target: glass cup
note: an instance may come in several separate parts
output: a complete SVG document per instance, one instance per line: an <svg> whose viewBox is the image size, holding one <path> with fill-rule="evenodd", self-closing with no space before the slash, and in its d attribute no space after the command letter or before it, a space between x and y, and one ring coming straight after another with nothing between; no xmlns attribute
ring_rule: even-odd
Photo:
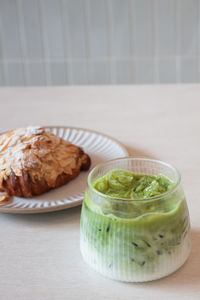
<svg viewBox="0 0 200 300"><path fill-rule="evenodd" d="M181 267L188 257L190 250L190 223L188 210L183 190L181 184L181 178L179 172L172 166L164 162L150 159L129 157L109 161L96 166L90 173L88 177L88 186L86 190L81 213L80 244L81 252L84 260L94 269L103 275L116 280L132 282L143 282L158 279L168 275ZM99 192L93 187L93 183L112 169L124 169L139 174L157 175L161 173L174 182L173 188L165 193L150 198L132 199L126 199L108 196Z"/></svg>

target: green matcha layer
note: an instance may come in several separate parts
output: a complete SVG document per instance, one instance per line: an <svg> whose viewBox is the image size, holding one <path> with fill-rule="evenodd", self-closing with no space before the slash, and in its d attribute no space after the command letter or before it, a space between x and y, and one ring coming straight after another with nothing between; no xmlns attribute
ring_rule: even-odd
<svg viewBox="0 0 200 300"><path fill-rule="evenodd" d="M162 194L169 190L173 187L174 183L162 174L159 174L155 176L151 175L140 174L136 174L126 170L116 169L117 170L112 170L102 177L97 180L94 184L94 188L98 191L104 194L109 196L122 198L127 199L136 199L141 198L143 199Z"/></svg>
<svg viewBox="0 0 200 300"><path fill-rule="evenodd" d="M169 191L175 184L163 175L156 176L136 174L123 170L114 170L97 180L94 184L94 188L104 195L99 202L99 196L90 190L86 191L82 209L81 222L82 244L94 254L94 259L93 264L100 264L111 273L112 269L119 272L132 274L144 272L149 273L158 272L158 266L164 259L180 255L182 244L185 238L189 239L189 220L187 207L182 190L167 194L163 199L150 198ZM105 196L112 196L122 198L121 200L112 199ZM128 199L135 199L142 198L145 200L125 200Z"/></svg>

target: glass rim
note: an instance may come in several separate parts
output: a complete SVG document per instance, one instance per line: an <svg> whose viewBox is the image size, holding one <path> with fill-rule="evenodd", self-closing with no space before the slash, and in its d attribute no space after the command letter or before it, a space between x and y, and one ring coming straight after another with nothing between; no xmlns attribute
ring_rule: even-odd
<svg viewBox="0 0 200 300"><path fill-rule="evenodd" d="M177 168L170 164L163 161L149 158L136 157L130 156L125 156L127 157L118 158L106 161L95 166L90 172L88 176L87 182L90 189L101 197L112 200L117 201L121 201L126 202L135 201L160 200L173 192L177 189L180 184L181 180L181 175ZM177 176L177 179L173 187L169 190L159 195L151 196L153 197L141 198L134 198L136 199L130 198L124 198L116 197L104 194L95 189L92 184L91 179L91 178L93 174L99 167L103 167L103 166L115 161L119 161L120 160L126 160L145 161L149 161L161 164L173 170ZM149 174L142 173L141 174L147 175Z"/></svg>

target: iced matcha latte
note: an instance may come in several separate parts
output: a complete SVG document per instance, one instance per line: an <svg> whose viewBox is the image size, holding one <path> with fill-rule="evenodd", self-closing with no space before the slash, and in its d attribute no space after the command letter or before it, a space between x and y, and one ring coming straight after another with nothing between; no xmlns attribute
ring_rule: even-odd
<svg viewBox="0 0 200 300"><path fill-rule="evenodd" d="M184 263L188 256L190 248L190 235L188 210L183 191L180 185L180 176L176 169L164 163L157 161L145 159L123 158L125 159L114 160L98 166L90 173L88 180L88 187L86 191L82 208L81 221L81 251L85 261L102 274L114 279L125 281L146 281L160 278L169 274L177 269Z"/></svg>

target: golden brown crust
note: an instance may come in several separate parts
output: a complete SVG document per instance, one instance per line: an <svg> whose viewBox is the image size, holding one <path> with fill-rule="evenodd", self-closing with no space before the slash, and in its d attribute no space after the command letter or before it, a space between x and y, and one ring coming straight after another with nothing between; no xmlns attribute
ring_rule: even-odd
<svg viewBox="0 0 200 300"><path fill-rule="evenodd" d="M12 131L6 134L0 136L0 190L6 191L8 194L18 196L27 197L31 197L34 195L39 195L59 186L63 185L78 176L81 170L88 170L91 164L90 157L80 148L66 141L39 127L27 127L16 131ZM14 140L13 143L12 136Z"/></svg>
<svg viewBox="0 0 200 300"><path fill-rule="evenodd" d="M5 192L1 193L0 194L0 203L5 202L9 200L9 195Z"/></svg>

